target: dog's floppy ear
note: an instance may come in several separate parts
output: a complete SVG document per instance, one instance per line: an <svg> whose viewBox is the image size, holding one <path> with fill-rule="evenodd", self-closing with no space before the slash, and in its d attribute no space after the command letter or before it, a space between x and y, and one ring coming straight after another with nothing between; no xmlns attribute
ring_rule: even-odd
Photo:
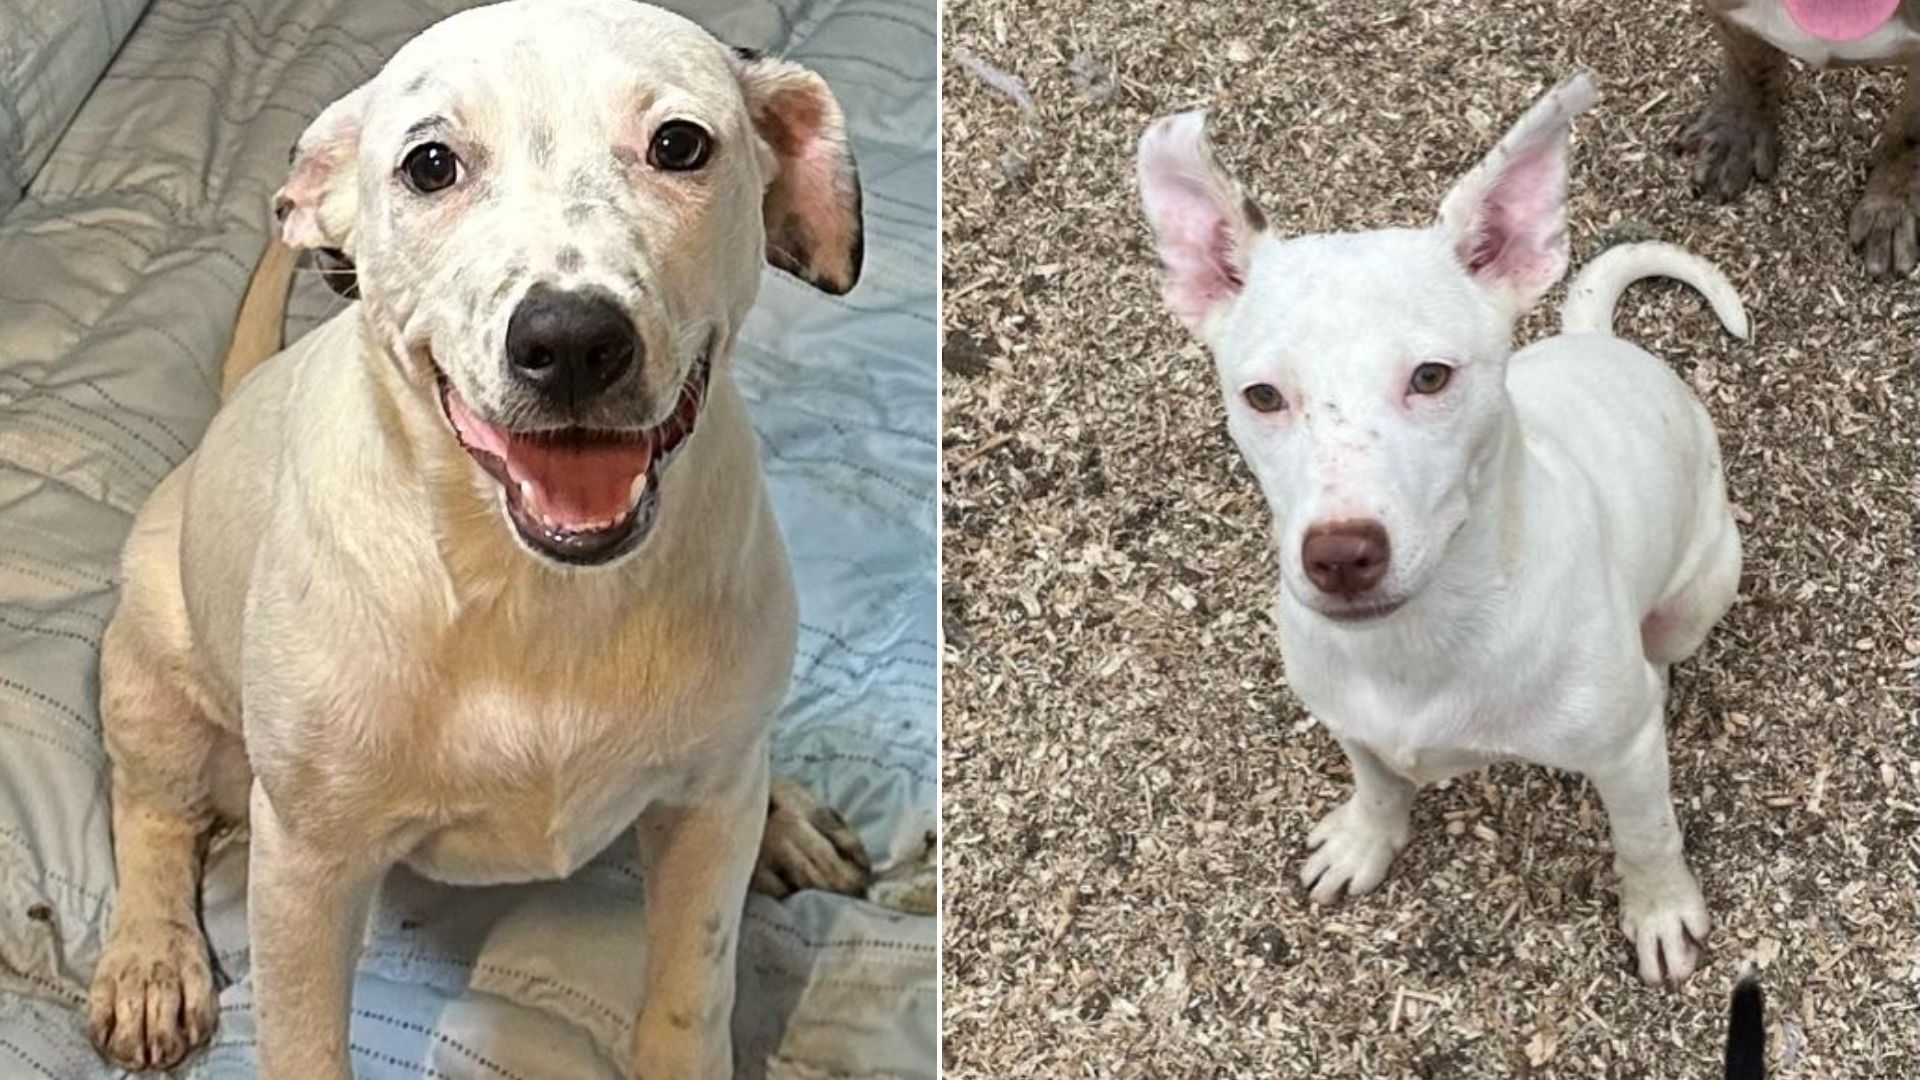
<svg viewBox="0 0 1920 1080"><path fill-rule="evenodd" d="M755 129L774 158L775 172L762 197L767 261L829 293L842 295L854 287L860 275L864 249L860 186L842 111L824 79L802 66L745 50L736 50L736 71Z"/></svg>
<svg viewBox="0 0 1920 1080"><path fill-rule="evenodd" d="M357 189L354 166L368 91L365 85L328 106L314 119L294 146L289 177L274 197L273 210L281 225L282 240L295 249L331 249L349 254L352 250L352 229L357 207Z"/></svg>
<svg viewBox="0 0 1920 1080"><path fill-rule="evenodd" d="M1264 215L1217 162L1207 134L1205 113L1199 110L1158 119L1141 138L1137 160L1138 181L1144 210L1154 235L1163 270L1163 295L1168 306L1196 333L1243 288L1253 242L1266 226Z"/></svg>
<svg viewBox="0 0 1920 1080"><path fill-rule="evenodd" d="M1558 85L1533 105L1474 170L1458 181L1442 203L1439 223L1463 269L1497 303L1516 316L1531 307L1564 275L1570 258L1565 211L1571 120L1594 104L1598 95L1590 75L1583 71Z"/></svg>

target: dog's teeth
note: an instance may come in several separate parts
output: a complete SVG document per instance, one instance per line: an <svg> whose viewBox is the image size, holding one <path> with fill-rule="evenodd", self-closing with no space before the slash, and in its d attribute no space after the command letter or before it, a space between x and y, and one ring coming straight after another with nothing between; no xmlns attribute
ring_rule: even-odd
<svg viewBox="0 0 1920 1080"><path fill-rule="evenodd" d="M637 504L645 493L649 474L645 471L636 476L630 487L629 498L629 506Z"/></svg>
<svg viewBox="0 0 1920 1080"><path fill-rule="evenodd" d="M538 505L538 501L535 487L529 480L521 479L518 486L520 494L524 505L531 509Z"/></svg>

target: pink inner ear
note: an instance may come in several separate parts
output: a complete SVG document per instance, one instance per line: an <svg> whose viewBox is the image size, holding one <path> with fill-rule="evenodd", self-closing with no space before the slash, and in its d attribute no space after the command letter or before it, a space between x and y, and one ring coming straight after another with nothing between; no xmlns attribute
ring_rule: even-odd
<svg viewBox="0 0 1920 1080"><path fill-rule="evenodd" d="M1196 321L1220 303L1238 294L1245 284L1233 225L1211 192L1188 178L1149 175L1143 185L1143 202L1154 229L1164 272L1164 292L1167 303L1185 320Z"/></svg>
<svg viewBox="0 0 1920 1080"><path fill-rule="evenodd" d="M295 165L286 183L275 196L274 211L280 222L283 241L296 250L326 246L318 215L319 204L324 195L328 170L318 154Z"/></svg>
<svg viewBox="0 0 1920 1080"><path fill-rule="evenodd" d="M1549 289L1564 270L1567 258L1564 211L1566 168L1564 148L1558 140L1550 139L1519 151L1496 173L1471 216L1472 225L1460 239L1455 253L1472 276L1483 283L1529 295Z"/></svg>
<svg viewBox="0 0 1920 1080"><path fill-rule="evenodd" d="M798 150L785 164L794 177L792 206L811 237L816 252L835 252L850 249L853 241L850 215L843 212L844 191L839 174L843 160L840 151L822 136L817 107L804 130L791 131Z"/></svg>
<svg viewBox="0 0 1920 1080"><path fill-rule="evenodd" d="M799 247L784 253L801 264L811 264L814 273L832 279L851 278L858 270L849 262L858 242L859 221L850 201L852 194L845 172L847 164L842 135L833 129L822 84L805 83L775 92L763 105L759 128L780 161L782 175L777 184L784 197L785 224L803 235L796 237L781 235L778 227L769 232L770 245Z"/></svg>

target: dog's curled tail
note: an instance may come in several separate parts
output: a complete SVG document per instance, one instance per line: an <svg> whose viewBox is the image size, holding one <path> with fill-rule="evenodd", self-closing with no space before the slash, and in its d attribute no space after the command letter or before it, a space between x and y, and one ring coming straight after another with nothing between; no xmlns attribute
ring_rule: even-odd
<svg viewBox="0 0 1920 1080"><path fill-rule="evenodd" d="M1749 973L1739 981L1732 996L1725 1065L1725 1080L1764 1080L1767 1071L1765 1062L1766 1040L1763 994L1755 974Z"/></svg>
<svg viewBox="0 0 1920 1080"><path fill-rule="evenodd" d="M1686 283L1706 297L1724 328L1737 339L1747 340L1750 328L1747 314L1733 285L1712 263L1672 243L1642 242L1612 246L1582 268L1573 281L1561 310L1563 333L1611 333L1616 304L1628 286L1639 279L1658 276L1672 278Z"/></svg>

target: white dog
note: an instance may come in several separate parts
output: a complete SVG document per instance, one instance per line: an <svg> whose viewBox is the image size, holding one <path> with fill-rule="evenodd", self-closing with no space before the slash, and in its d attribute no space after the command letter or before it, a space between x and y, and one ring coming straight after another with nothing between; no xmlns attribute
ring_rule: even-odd
<svg viewBox="0 0 1920 1080"><path fill-rule="evenodd" d="M1596 98L1584 74L1550 92L1446 198L1434 227L1281 239L1213 158L1197 112L1159 120L1139 147L1139 184L1164 266L1165 299L1216 358L1232 433L1273 513L1282 572L1276 614L1289 684L1347 750L1356 793L1313 830L1303 877L1316 903L1373 889L1407 841L1416 786L1512 757L1579 772L1593 781L1608 811L1621 881L1621 920L1645 979L1686 978L1709 928L1705 904L1685 861L1669 794L1664 718L1667 667L1694 652L1734 598L1742 559L1710 418L1685 385L1655 357L1610 335L1612 304L1629 280L1657 272L1706 290L1730 331L1744 337L1745 320L1730 286L1708 265L1664 244L1607 254L1577 281L1563 333L1510 356L1513 323L1563 276L1569 258L1564 205L1570 121Z"/></svg>
<svg viewBox="0 0 1920 1080"><path fill-rule="evenodd" d="M90 998L92 1038L128 1068L169 1067L211 1033L217 1008L195 905L202 849L215 819L251 816L249 912L262 1076L275 1080L346 1080L350 982L377 884L396 862L448 883L488 883L563 876L633 829L645 872L644 1003L634 1029L631 1070L652 1080L730 1077L737 927L761 839L795 863L770 875L778 888L847 869L808 863L819 815L770 812L766 726L787 689L796 636L795 598L744 405L729 375L729 352L768 259L833 293L851 288L861 263L859 192L838 106L822 79L790 63L734 53L687 20L626 0L518 0L448 18L405 46L372 82L326 109L303 136L277 206L290 245L337 250L354 264L363 300L245 379L192 456L154 491L125 548L123 597L102 645L102 705L110 753L119 897Z"/></svg>

